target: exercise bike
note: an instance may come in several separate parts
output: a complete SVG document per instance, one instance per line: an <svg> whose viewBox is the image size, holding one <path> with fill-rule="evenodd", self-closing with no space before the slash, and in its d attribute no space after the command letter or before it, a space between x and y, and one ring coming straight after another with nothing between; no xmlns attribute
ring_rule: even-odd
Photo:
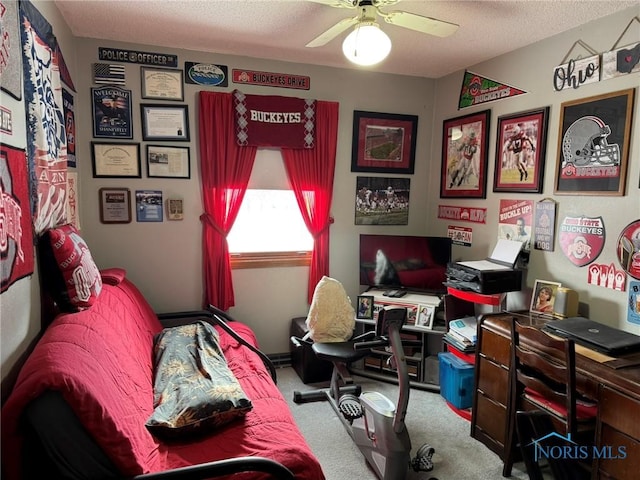
<svg viewBox="0 0 640 480"><path fill-rule="evenodd" d="M379 312L375 331L348 342L328 343L314 343L312 347L318 358L332 362L334 366L329 389L304 392L294 391L294 402L299 403L322 400L328 400L350 435L363 454L366 460L381 480L406 480L410 467L415 471L429 471L433 469L432 457L434 450L431 446L424 444L417 452L415 458L410 459L411 441L404 421L406 414L410 391L408 372L403 345L420 345L420 342L401 340L400 331L407 318L407 308L387 306ZM369 354L374 347L384 347L392 353L389 359L391 367L396 369L398 380L398 399L396 405L384 395L375 391L361 392L360 386L354 385L347 369L348 364ZM291 341L296 342L295 336Z"/></svg>

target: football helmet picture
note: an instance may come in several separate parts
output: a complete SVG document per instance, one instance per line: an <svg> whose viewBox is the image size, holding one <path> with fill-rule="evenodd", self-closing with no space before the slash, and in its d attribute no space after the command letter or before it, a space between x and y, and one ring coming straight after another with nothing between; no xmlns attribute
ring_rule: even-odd
<svg viewBox="0 0 640 480"><path fill-rule="evenodd" d="M618 144L609 144L607 138L611 133L610 127L603 122L600 118L593 116L586 116L578 119L568 128L564 135L562 143L562 149L564 161L563 167L572 164L582 166L590 164L609 165L620 165L620 150Z"/></svg>

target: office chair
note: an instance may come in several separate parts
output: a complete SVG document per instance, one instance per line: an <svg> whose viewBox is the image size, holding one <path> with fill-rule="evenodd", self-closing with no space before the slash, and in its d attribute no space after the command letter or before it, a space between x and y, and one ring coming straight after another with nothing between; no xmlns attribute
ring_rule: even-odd
<svg viewBox="0 0 640 480"><path fill-rule="evenodd" d="M521 325L514 318L511 331L510 393L508 408L510 414L503 471L503 476L510 476L517 446L529 441L521 438L518 442L516 412L521 411L542 411L548 414L555 432L577 443L581 441L590 446L594 444L597 407L580 396L576 390L575 347L573 340L554 338L537 328Z"/></svg>

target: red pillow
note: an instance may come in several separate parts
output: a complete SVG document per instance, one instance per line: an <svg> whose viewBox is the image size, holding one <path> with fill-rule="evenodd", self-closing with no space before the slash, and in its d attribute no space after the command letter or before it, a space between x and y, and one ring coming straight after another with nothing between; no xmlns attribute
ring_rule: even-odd
<svg viewBox="0 0 640 480"><path fill-rule="evenodd" d="M102 289L102 281L100 273L93 259L86 243L72 224L62 226L50 229L43 234L40 241L41 260L44 273L43 282L51 294L61 310L74 312L88 308L94 303Z"/></svg>

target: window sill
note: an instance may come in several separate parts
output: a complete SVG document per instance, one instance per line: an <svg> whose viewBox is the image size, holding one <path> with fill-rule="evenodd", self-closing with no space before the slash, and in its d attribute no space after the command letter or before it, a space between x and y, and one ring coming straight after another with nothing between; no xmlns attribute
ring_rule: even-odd
<svg viewBox="0 0 640 480"><path fill-rule="evenodd" d="M291 267L296 266L310 266L311 252L308 252L259 252L253 253L231 254L230 257L231 269L237 269L262 268Z"/></svg>

